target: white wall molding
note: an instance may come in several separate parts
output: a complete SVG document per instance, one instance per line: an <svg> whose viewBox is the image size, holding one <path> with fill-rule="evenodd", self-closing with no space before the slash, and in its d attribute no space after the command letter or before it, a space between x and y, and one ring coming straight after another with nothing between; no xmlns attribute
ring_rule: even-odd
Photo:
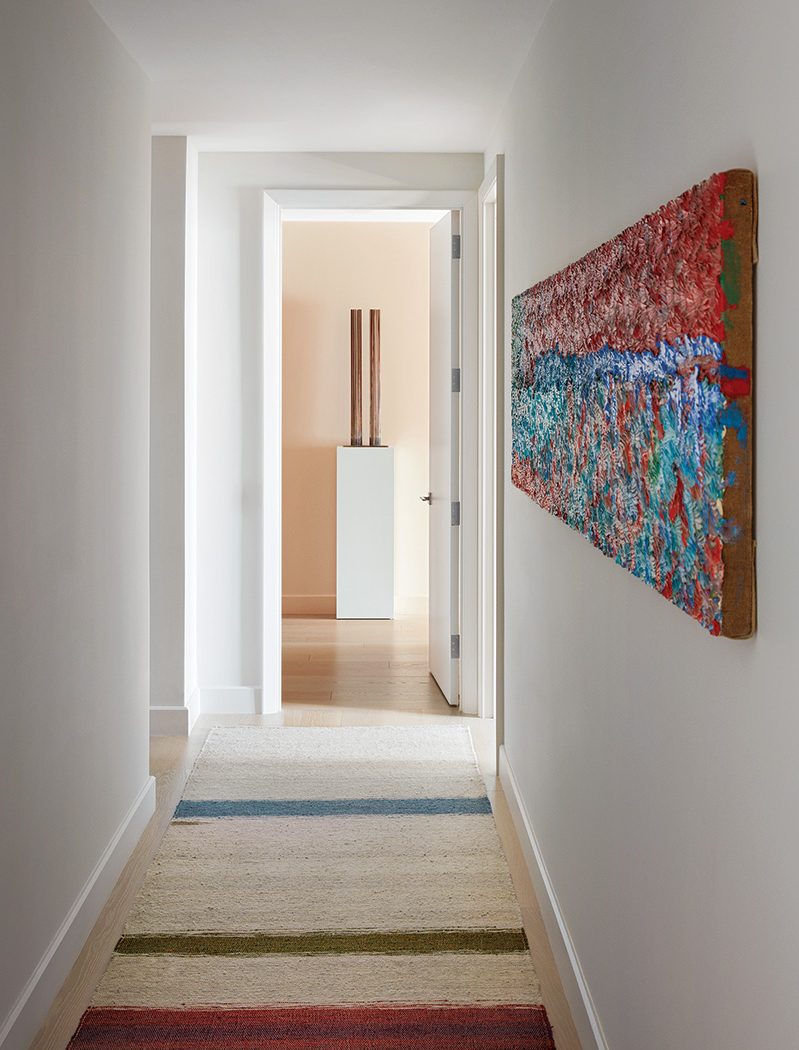
<svg viewBox="0 0 799 1050"><path fill-rule="evenodd" d="M4 1050L27 1050L76 960L138 841L155 810L155 779L149 776L125 817L112 837L2 1026L0 1030L0 1047Z"/></svg>
<svg viewBox="0 0 799 1050"><path fill-rule="evenodd" d="M336 610L336 594L313 595L315 594L289 595L284 594L282 598L282 610L284 616L325 616L334 617Z"/></svg>
<svg viewBox="0 0 799 1050"><path fill-rule="evenodd" d="M199 688L194 688L188 697L186 703L186 707L189 713L188 728L188 734L192 730L201 712L201 694Z"/></svg>
<svg viewBox="0 0 799 1050"><path fill-rule="evenodd" d="M608 1050L608 1046L581 966L529 816L523 803L521 794L504 746L499 748L499 776L527 866L533 883L552 950L583 1050Z"/></svg>
<svg viewBox="0 0 799 1050"><path fill-rule="evenodd" d="M261 701L262 688L258 687L232 686L234 687L220 687L204 688L200 689L201 699L201 710L203 714L262 714Z"/></svg>

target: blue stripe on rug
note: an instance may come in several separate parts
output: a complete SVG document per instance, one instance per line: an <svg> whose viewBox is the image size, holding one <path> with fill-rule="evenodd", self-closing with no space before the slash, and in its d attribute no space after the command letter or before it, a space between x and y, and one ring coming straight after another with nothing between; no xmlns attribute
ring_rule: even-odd
<svg viewBox="0 0 799 1050"><path fill-rule="evenodd" d="M323 817L343 815L431 815L454 814L491 814L491 808L488 797L475 797L400 799L383 798L367 799L296 800L181 800L174 814L175 819L197 817Z"/></svg>

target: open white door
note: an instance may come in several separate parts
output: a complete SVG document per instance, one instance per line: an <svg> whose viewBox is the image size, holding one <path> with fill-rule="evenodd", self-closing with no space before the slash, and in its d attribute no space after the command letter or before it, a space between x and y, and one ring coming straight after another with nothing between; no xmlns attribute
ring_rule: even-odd
<svg viewBox="0 0 799 1050"><path fill-rule="evenodd" d="M459 704L459 575L459 530L460 518L459 483L460 297L460 212L448 212L430 231L430 362L429 537L429 663L430 671L449 704L455 706Z"/></svg>

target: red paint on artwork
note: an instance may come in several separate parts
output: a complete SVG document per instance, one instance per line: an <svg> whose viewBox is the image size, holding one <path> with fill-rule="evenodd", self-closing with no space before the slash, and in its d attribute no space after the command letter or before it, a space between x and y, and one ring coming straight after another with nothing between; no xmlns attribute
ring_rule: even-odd
<svg viewBox="0 0 799 1050"><path fill-rule="evenodd" d="M723 393L728 400L733 400L740 397L749 396L751 388L751 378L746 369L747 373L746 377L721 378L720 385Z"/></svg>
<svg viewBox="0 0 799 1050"><path fill-rule="evenodd" d="M556 348L563 354L588 354L607 346L628 352L655 351L662 342L673 344L683 337L709 337L720 343L724 342L723 312L729 308L718 278L722 270L721 240L732 236L732 225L724 219L723 193L725 176L717 173L558 273L540 283L521 297L525 335L522 368L531 367L537 355Z"/></svg>

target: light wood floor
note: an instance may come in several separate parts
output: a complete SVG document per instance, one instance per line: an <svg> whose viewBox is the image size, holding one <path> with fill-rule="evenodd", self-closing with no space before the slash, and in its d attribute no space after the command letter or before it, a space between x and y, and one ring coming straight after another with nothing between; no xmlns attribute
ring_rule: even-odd
<svg viewBox="0 0 799 1050"><path fill-rule="evenodd" d="M151 771L157 783L156 811L30 1050L64 1050L107 965L127 915L179 799L190 770L212 725L261 724L309 725L426 724L455 718L469 726L521 906L524 923L558 1050L580 1050L580 1044L560 982L535 895L506 802L495 774L493 722L464 717L448 705L427 671L426 621L419 616L389 621L340 621L318 618L288 618L283 623L283 709L279 714L259 716L201 716L190 738L153 738L151 742Z"/></svg>

